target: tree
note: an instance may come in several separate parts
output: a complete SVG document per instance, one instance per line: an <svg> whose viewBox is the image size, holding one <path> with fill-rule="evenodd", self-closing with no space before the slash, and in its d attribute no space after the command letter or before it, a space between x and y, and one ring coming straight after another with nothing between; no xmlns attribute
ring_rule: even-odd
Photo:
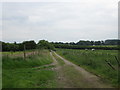
<svg viewBox="0 0 120 90"><path fill-rule="evenodd" d="M21 44L23 44L22 47L25 45L27 50L34 49L36 49L36 45L35 41L31 40L32 41L25 41Z"/></svg>
<svg viewBox="0 0 120 90"><path fill-rule="evenodd" d="M95 41L95 45L101 45L101 41Z"/></svg>
<svg viewBox="0 0 120 90"><path fill-rule="evenodd" d="M78 45L82 45L86 46L87 45L91 45L91 42L89 41L84 41L82 40L76 43Z"/></svg>
<svg viewBox="0 0 120 90"><path fill-rule="evenodd" d="M41 49L45 49L54 50L54 46L50 43L49 42L44 40L40 40L38 43L38 48Z"/></svg>

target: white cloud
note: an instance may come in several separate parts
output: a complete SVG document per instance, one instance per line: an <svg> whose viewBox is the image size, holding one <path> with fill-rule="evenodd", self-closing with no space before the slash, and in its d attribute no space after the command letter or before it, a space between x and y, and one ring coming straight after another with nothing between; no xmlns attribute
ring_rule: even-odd
<svg viewBox="0 0 120 90"><path fill-rule="evenodd" d="M82 39L99 40L110 38L117 38L117 32L118 34L117 27L117 0L108 0L110 1L104 0L79 0L72 1L74 0L67 1L69 0L64 0L67 2L62 1L58 1L61 3L59 3L53 0L48 1L46 0L45 1L37 3L14 3L16 2L10 3L3 3L3 19L4 17L3 26L3 30L4 36L3 40L8 41L22 41L26 39L32 39L36 40L41 39L46 39L50 41L74 41Z"/></svg>

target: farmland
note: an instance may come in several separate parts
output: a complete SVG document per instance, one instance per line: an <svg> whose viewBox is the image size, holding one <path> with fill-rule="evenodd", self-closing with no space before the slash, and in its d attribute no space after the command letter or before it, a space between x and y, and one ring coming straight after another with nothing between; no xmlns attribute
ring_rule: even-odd
<svg viewBox="0 0 120 90"><path fill-rule="evenodd" d="M5 57L3 52L3 57L2 61L3 65L3 71L2 76L3 88L41 88L52 87L50 88L54 87L55 83L54 85L55 81L54 80L55 72L50 69L55 66L51 65L48 64L51 64L53 61L51 57L50 58L49 51L47 50L43 50L41 51L37 54L35 55L31 55L29 56L25 59L22 58L24 57L15 57L15 58L9 57L9 54L11 54L11 53L7 53L8 55L6 56L5 54ZM15 56L14 55L19 53L19 54L22 52L17 52L13 54L13 57ZM47 65L49 66L46 66Z"/></svg>
<svg viewBox="0 0 120 90"><path fill-rule="evenodd" d="M6 45L3 45L4 47L2 54L2 87L5 88L107 88L118 87L119 83L119 72L120 62L118 56L118 50L115 50L119 47L115 46L86 46L80 46L80 44L78 49L77 50L75 45L71 46L75 48L72 49L70 45L63 44L62 46L58 44L56 44L56 45L60 47L56 48L56 47L55 44L56 43L52 44L47 41L43 40L42 40L37 44L36 45L34 41L26 41L21 44L15 44L17 43L12 44L8 43L3 43ZM105 47L103 48L98 48L100 47ZM117 47L116 49L112 47ZM93 50L90 49L93 48ZM97 49L95 48L98 47Z"/></svg>
<svg viewBox="0 0 120 90"><path fill-rule="evenodd" d="M81 50L65 49L58 49L57 52L58 53L65 58L70 61L81 67L85 68L86 70L95 74L100 77L106 82L106 81L110 83L115 86L119 85L118 84L118 64L116 58L118 58L118 51L116 50L94 50L96 51L89 50L85 51L87 50ZM112 67L107 63L109 62L112 66Z"/></svg>
<svg viewBox="0 0 120 90"><path fill-rule="evenodd" d="M1 0L0 29L1 33L0 34L1 39L0 42L0 75L0 89L33 89L49 89L53 90L55 88L62 89L66 88L70 89L79 88L83 90L87 88L92 90L97 89L111 89L116 90L120 88L120 36L119 30L120 22L120 13L118 13L120 9L120 1L118 4L118 0L83 0L30 0Z"/></svg>
<svg viewBox="0 0 120 90"><path fill-rule="evenodd" d="M49 50L43 50L45 49L41 50L34 50L26 51L26 55L27 53L28 55L25 59L23 56L23 52L3 52L3 57L2 61L3 65L3 71L2 75L3 75L2 81L3 85L3 88L69 88L76 88L74 87L80 88L78 87L87 88L93 88L112 87L117 87L118 83L118 72L117 64L115 58L116 55L117 57L117 52L115 49L114 51L100 50L93 51L89 50L88 51L84 50L61 49L57 49L57 53L53 52L55 51L49 52ZM111 62L115 69L115 70L108 65L105 61L105 60L109 60L110 64ZM68 61L64 60L66 59L61 58L61 56L67 59Z"/></svg>

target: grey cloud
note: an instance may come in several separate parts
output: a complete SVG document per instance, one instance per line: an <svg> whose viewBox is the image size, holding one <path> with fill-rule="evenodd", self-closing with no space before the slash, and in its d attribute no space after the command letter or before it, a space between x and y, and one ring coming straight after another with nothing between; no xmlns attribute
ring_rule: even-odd
<svg viewBox="0 0 120 90"><path fill-rule="evenodd" d="M3 21L3 36L3 40L8 41L22 41L28 39L35 39L36 41L39 39L46 39L50 41L76 41L81 39L100 40L106 39L109 38L117 38L117 32L118 34L117 27L117 8L113 6L112 0L109 1L112 1L108 3L105 1L99 1L100 3L94 0L91 0L94 2L89 2L83 1L79 3L68 3L64 2L58 3L57 2L43 3L4 3L3 10L3 16L4 14Z"/></svg>

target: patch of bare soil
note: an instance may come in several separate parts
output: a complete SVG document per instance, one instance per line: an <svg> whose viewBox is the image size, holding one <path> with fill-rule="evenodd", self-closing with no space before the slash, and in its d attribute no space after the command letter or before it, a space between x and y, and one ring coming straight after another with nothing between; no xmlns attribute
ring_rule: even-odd
<svg viewBox="0 0 120 90"><path fill-rule="evenodd" d="M54 62L53 63L57 66L53 69L57 72L56 80L57 84L57 88L72 88L70 84L67 82L70 81L66 78L65 78L63 70L63 67L61 66L53 55L51 51L50 53L51 57L53 58Z"/></svg>

